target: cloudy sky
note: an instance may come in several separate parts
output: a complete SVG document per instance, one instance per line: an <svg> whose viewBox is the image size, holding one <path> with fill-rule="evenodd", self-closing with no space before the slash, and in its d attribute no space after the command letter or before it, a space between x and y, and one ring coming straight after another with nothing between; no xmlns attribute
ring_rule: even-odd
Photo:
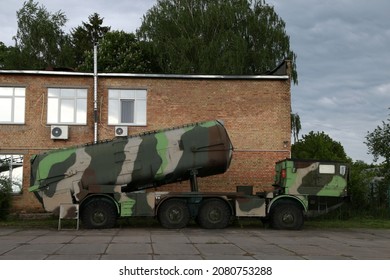
<svg viewBox="0 0 390 280"><path fill-rule="evenodd" d="M299 84L292 86L292 111L300 115L302 124L301 134L306 134L311 131L323 131L344 146L347 154L355 160L363 160L368 163L372 162L372 156L367 154L367 147L363 142L368 131L373 131L376 127L389 118L390 96L390 21L389 16L390 0L335 0L331 1L315 0L266 0L266 2L274 6L276 11L285 22L292 50L297 54L297 65ZM67 30L81 25L82 21L88 21L88 16L97 11L104 20L104 25L111 26L112 30L122 30L133 33L140 25L144 14L155 4L157 0L118 0L114 1L98 0L35 0L52 13L61 10L68 17ZM17 28L16 13L23 5L24 0L0 0L0 41L7 45L13 45L12 37L16 34Z"/></svg>

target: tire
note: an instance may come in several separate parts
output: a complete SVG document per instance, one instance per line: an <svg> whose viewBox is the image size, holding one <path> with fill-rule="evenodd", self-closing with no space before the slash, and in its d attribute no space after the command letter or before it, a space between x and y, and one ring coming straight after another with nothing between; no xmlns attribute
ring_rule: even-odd
<svg viewBox="0 0 390 280"><path fill-rule="evenodd" d="M229 205L225 202L219 199L206 199L202 204L198 212L197 221L200 226L207 229L220 229L225 228L229 225L231 218L231 211Z"/></svg>
<svg viewBox="0 0 390 280"><path fill-rule="evenodd" d="M281 202L276 204L272 207L270 220L272 228L282 230L298 230L302 229L304 222L304 218L302 209L295 203L291 202Z"/></svg>
<svg viewBox="0 0 390 280"><path fill-rule="evenodd" d="M117 218L117 211L116 207L113 202L106 199L99 198L95 198L90 201L82 208L81 215L81 219L84 227L90 229L95 229L112 228L115 226Z"/></svg>
<svg viewBox="0 0 390 280"><path fill-rule="evenodd" d="M185 200L179 199L171 199L164 202L160 207L158 211L158 218L161 225L166 228L171 229L178 229L186 227L189 222L190 218L190 213Z"/></svg>

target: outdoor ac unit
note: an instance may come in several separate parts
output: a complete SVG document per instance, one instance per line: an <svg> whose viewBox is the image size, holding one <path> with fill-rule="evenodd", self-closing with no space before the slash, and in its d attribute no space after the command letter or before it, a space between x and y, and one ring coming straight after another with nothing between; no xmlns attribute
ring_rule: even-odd
<svg viewBox="0 0 390 280"><path fill-rule="evenodd" d="M68 139L68 126L53 126L55 125L51 126L51 139Z"/></svg>
<svg viewBox="0 0 390 280"><path fill-rule="evenodd" d="M115 136L127 136L128 134L128 127L126 126L116 126L115 129Z"/></svg>

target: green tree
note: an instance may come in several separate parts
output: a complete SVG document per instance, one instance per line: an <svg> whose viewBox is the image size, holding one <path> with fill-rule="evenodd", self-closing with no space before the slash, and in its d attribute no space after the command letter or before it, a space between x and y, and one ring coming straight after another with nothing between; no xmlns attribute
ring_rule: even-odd
<svg viewBox="0 0 390 280"><path fill-rule="evenodd" d="M0 176L0 220L2 220L6 219L10 211L10 210L12 203L12 184L10 180L6 177L2 176Z"/></svg>
<svg viewBox="0 0 390 280"><path fill-rule="evenodd" d="M16 47L18 52L13 53L17 56L12 59L18 60L18 68L35 69L41 69L48 66L59 67L66 67L72 64L70 38L62 30L67 20L66 16L60 11L53 13L49 13L44 6L40 6L32 0L28 0L17 13L18 30L14 38Z"/></svg>
<svg viewBox="0 0 390 280"><path fill-rule="evenodd" d="M333 139L323 132L315 132L311 131L308 135L303 135L301 140L291 146L292 158L308 159L323 160L348 161L349 162L350 160L347 156L341 143L334 141Z"/></svg>
<svg viewBox="0 0 390 280"><path fill-rule="evenodd" d="M351 204L352 208L361 213L367 213L370 209L370 182L373 178L377 176L376 168L372 165L367 164L362 161L355 161L351 166L350 178L349 183L350 188L349 189L349 194L351 197Z"/></svg>
<svg viewBox="0 0 390 280"><path fill-rule="evenodd" d="M377 161L381 156L384 160L387 166L390 166L390 144L389 146L390 140L390 119L387 119L388 122L382 121L382 126L377 126L372 132L368 132L366 136L366 141L365 143L368 147L368 152L374 156L374 161Z"/></svg>
<svg viewBox="0 0 390 280"><path fill-rule="evenodd" d="M3 43L0 43L0 69L19 69L23 68L22 66L22 62L20 50L15 47L10 46L10 47L5 46Z"/></svg>
<svg viewBox="0 0 390 280"><path fill-rule="evenodd" d="M134 34L120 31L107 32L100 42L98 49L98 72L120 72L145 73L150 72L150 63L144 54L140 45ZM86 52L86 58L84 63L79 69L83 71L93 71L93 51Z"/></svg>
<svg viewBox="0 0 390 280"><path fill-rule="evenodd" d="M383 120L381 126L378 125L372 132L368 132L366 136L366 140L365 144L367 145L369 153L374 156L374 161L377 162L380 158L385 159L380 170L380 175L382 178L378 183L378 197L381 198L380 205L384 206L389 210L390 200L389 196L390 190L390 127L390 119L387 119L387 122Z"/></svg>
<svg viewBox="0 0 390 280"><path fill-rule="evenodd" d="M4 69L6 62L7 55L8 49L3 42L0 42L0 69Z"/></svg>
<svg viewBox="0 0 390 280"><path fill-rule="evenodd" d="M71 34L74 51L75 62L77 66L83 64L86 58L87 52L90 52L93 48L94 43L98 43L102 39L106 33L110 31L111 27L107 26L102 26L104 18L101 18L99 14L95 13L88 17L88 22L82 22L82 25L77 27L72 30Z"/></svg>
<svg viewBox="0 0 390 280"><path fill-rule="evenodd" d="M275 68L283 59L290 59L292 63L292 80L297 83L296 56L290 49L289 38L285 30L285 23L276 13L273 7L267 4L262 0L161 0L147 12L137 33L138 38L142 41L147 42L157 60L158 66L165 73L198 74L262 74L269 70Z"/></svg>
<svg viewBox="0 0 390 280"><path fill-rule="evenodd" d="M298 141L299 137L299 133L302 127L301 128L301 123L299 115L296 113L292 113L291 116L291 129L294 141L295 144Z"/></svg>

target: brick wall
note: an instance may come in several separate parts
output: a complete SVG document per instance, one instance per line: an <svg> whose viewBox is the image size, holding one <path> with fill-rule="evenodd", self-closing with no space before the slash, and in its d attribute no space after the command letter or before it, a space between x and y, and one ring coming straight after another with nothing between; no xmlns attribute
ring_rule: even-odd
<svg viewBox="0 0 390 280"><path fill-rule="evenodd" d="M290 146L290 81L286 79L241 79L201 78L148 77L111 75L99 77L98 85L98 101L99 117L98 134L99 140L114 138L114 126L108 126L108 88L141 88L147 90L147 127L129 127L129 134L199 121L217 119L223 120L227 129L235 149L231 167L225 174L212 177L199 179L199 187L201 191L234 191L237 185L254 185L257 192L272 185L274 162L289 156ZM29 182L29 156L46 150L75 145L93 141L93 76L11 73L0 72L0 86L26 86L26 112L24 125L0 125L0 154L14 153L25 154L23 194L14 197L14 211L43 211L33 194L28 192ZM50 140L50 126L46 125L47 113L47 87L79 87L88 89L88 108L87 125L69 126L69 140ZM162 188L166 190L189 190L189 182L185 182Z"/></svg>

